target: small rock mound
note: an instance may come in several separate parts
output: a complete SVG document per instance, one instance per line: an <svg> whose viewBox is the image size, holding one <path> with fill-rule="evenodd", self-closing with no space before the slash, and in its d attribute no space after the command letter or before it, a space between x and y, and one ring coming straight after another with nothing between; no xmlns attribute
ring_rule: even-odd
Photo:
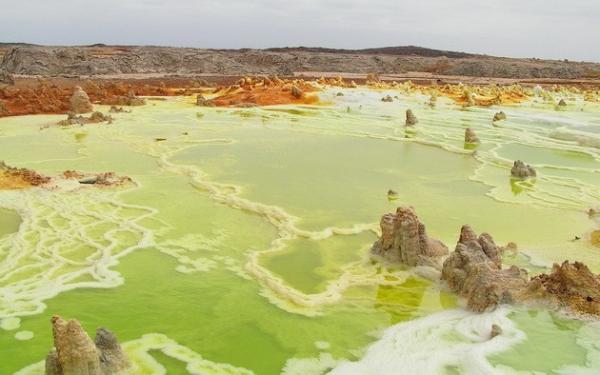
<svg viewBox="0 0 600 375"><path fill-rule="evenodd" d="M564 99L560 99L557 105L561 107L563 107L567 106L567 104L565 100Z"/></svg>
<svg viewBox="0 0 600 375"><path fill-rule="evenodd" d="M411 109L407 109L406 112L406 119L405 124L408 126L413 126L417 124L418 122L418 120L414 114Z"/></svg>
<svg viewBox="0 0 600 375"><path fill-rule="evenodd" d="M480 143L480 141L473 129L469 128L466 128L465 131L464 142L467 143Z"/></svg>
<svg viewBox="0 0 600 375"><path fill-rule="evenodd" d="M216 105L211 101L205 98L202 94L198 94L197 97L196 104L199 106L208 107L212 107Z"/></svg>
<svg viewBox="0 0 600 375"><path fill-rule="evenodd" d="M291 92L293 96L297 99L301 99L304 95L304 92L299 88L295 85L293 85L291 89Z"/></svg>
<svg viewBox="0 0 600 375"><path fill-rule="evenodd" d="M114 335L109 331L103 328L97 329L95 344L90 338L77 320L65 321L57 315L51 318L54 341L54 349L47 355L45 366L47 375L73 375L77 374L96 375L106 375L120 373L131 367L130 363Z"/></svg>
<svg viewBox="0 0 600 375"><path fill-rule="evenodd" d="M527 165L523 162L520 160L518 160L513 163L513 167L511 169L511 176L517 178L521 178L521 179L534 177L538 176L534 168L529 165Z"/></svg>
<svg viewBox="0 0 600 375"><path fill-rule="evenodd" d="M393 98L389 95L384 96L386 97L381 98L381 101L384 102L393 102Z"/></svg>
<svg viewBox="0 0 600 375"><path fill-rule="evenodd" d="M495 114L492 121L495 122L500 121L508 119L507 118L506 114L502 111L496 113Z"/></svg>
<svg viewBox="0 0 600 375"><path fill-rule="evenodd" d="M76 86L74 91L70 99L70 103L69 108L70 112L77 114L88 113L93 111L93 107L87 94L80 86Z"/></svg>
<svg viewBox="0 0 600 375"><path fill-rule="evenodd" d="M425 225L420 221L412 207L399 207L395 213L389 213L382 216L380 223L382 234L379 240L375 242L371 250L373 254L378 255L392 262L399 262L411 266L432 266L438 268L440 257L449 253L447 248L441 241L427 237Z"/></svg>
<svg viewBox="0 0 600 375"><path fill-rule="evenodd" d="M57 124L61 126L78 125L82 125L89 124L106 122L111 124L113 119L110 115L104 115L103 113L96 111L91 114L90 117L77 116L73 113L69 113L67 119L59 121Z"/></svg>

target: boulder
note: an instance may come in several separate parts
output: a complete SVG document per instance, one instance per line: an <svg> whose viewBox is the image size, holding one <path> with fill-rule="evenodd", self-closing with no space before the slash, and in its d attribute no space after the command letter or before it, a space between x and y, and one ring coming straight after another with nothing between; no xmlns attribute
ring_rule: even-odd
<svg viewBox="0 0 600 375"><path fill-rule="evenodd" d="M417 124L418 122L418 120L414 114L411 109L407 109L406 112L406 118L405 125L409 126L413 126Z"/></svg>
<svg viewBox="0 0 600 375"><path fill-rule="evenodd" d="M372 253L392 262L401 263L410 266L432 266L438 268L441 257L448 254L448 249L441 241L427 236L425 225L421 223L412 207L399 207L395 213L389 213L382 216L380 223L382 234L379 240L375 242L372 248Z"/></svg>
<svg viewBox="0 0 600 375"><path fill-rule="evenodd" d="M299 88L297 86L293 85L291 89L291 92L293 96L297 99L301 99L304 95L303 91Z"/></svg>
<svg viewBox="0 0 600 375"><path fill-rule="evenodd" d="M386 97L381 98L381 101L384 102L393 102L393 98L389 95L384 96Z"/></svg>
<svg viewBox="0 0 600 375"><path fill-rule="evenodd" d="M495 113L494 117L493 118L493 122L502 121L502 120L506 120L507 118L506 114L502 111Z"/></svg>
<svg viewBox="0 0 600 375"><path fill-rule="evenodd" d="M465 131L464 142L467 143L480 143L480 141L473 129L469 128L466 128Z"/></svg>
<svg viewBox="0 0 600 375"><path fill-rule="evenodd" d="M511 169L511 176L516 178L520 178L522 179L536 177L537 174L534 168L529 165L527 165L523 162L520 160L518 160L513 163L513 167Z"/></svg>
<svg viewBox="0 0 600 375"><path fill-rule="evenodd" d="M69 108L70 112L77 114L87 113L92 112L93 108L92 104L88 96L83 90L80 86L76 86L74 91L70 99L70 103Z"/></svg>

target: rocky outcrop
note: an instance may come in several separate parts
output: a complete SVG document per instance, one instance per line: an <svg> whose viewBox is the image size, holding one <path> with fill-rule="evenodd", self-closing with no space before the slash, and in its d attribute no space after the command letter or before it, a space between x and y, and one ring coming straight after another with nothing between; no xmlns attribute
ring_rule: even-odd
<svg viewBox="0 0 600 375"><path fill-rule="evenodd" d="M89 117L79 116L69 112L67 119L59 121L57 125L63 126L92 124L105 122L111 124L113 119L110 115L105 115L98 111L92 113Z"/></svg>
<svg viewBox="0 0 600 375"><path fill-rule="evenodd" d="M76 86L72 95L70 99L69 106L69 111L75 114L80 114L92 112L93 108L92 104L87 94L80 86Z"/></svg>
<svg viewBox="0 0 600 375"><path fill-rule="evenodd" d="M14 80L13 75L6 71L6 70L0 69L0 85L14 85Z"/></svg>
<svg viewBox="0 0 600 375"><path fill-rule="evenodd" d="M116 186L121 185L132 182L131 178L127 176L119 176L112 172L108 172L93 174L88 174L72 170L68 170L63 172L63 177L66 179L70 179L77 180L81 184L85 185L108 186Z"/></svg>
<svg viewBox="0 0 600 375"><path fill-rule="evenodd" d="M523 162L520 160L518 160L513 163L513 167L511 169L511 176L513 177L522 179L535 177L538 175L537 174L534 168L529 165L527 165Z"/></svg>
<svg viewBox="0 0 600 375"><path fill-rule="evenodd" d="M442 272L442 280L446 281L451 289L467 299L468 308L477 312L482 312L504 303L514 303L519 301L519 292L525 288L528 280L527 272L515 266L506 269L502 269L499 249L489 234L483 233L478 237L469 226L463 226L455 251L444 261Z"/></svg>
<svg viewBox="0 0 600 375"><path fill-rule="evenodd" d="M507 118L506 114L502 111L495 113L492 121L495 122L500 121L508 119Z"/></svg>
<svg viewBox="0 0 600 375"><path fill-rule="evenodd" d="M480 143L480 141L473 129L469 128L466 128L465 130L464 141L466 143L472 143L470 144Z"/></svg>
<svg viewBox="0 0 600 375"><path fill-rule="evenodd" d="M426 231L425 225L421 223L412 207L399 207L395 213L389 213L382 216L380 223L382 234L379 240L375 242L371 250L373 254L380 256L391 262L396 262L411 266L432 266L438 268L441 257L448 254L448 249L441 241L428 237Z"/></svg>
<svg viewBox="0 0 600 375"><path fill-rule="evenodd" d="M54 341L54 349L47 355L45 375L109 375L121 373L129 368L131 364L122 350L115 336L110 332L102 327L97 330L95 343L90 338L77 320L66 321L56 315L51 319Z"/></svg>
<svg viewBox="0 0 600 375"><path fill-rule="evenodd" d="M557 105L560 107L564 107L568 105L567 104L565 100L564 99L560 99Z"/></svg>
<svg viewBox="0 0 600 375"><path fill-rule="evenodd" d="M593 274L585 264L578 262L571 263L566 261L560 265L554 264L550 274L542 274L532 278L524 295L524 299L541 300L550 303L573 314L579 314L600 316L600 275Z"/></svg>
<svg viewBox="0 0 600 375"><path fill-rule="evenodd" d="M4 161L0 161L0 189L17 189L43 185L50 182L51 178L42 175L32 170L24 168L17 168L8 166Z"/></svg>
<svg viewBox="0 0 600 375"><path fill-rule="evenodd" d="M291 92L293 96L297 99L301 99L304 95L304 93L300 88L295 85L294 84L291 88Z"/></svg>
<svg viewBox="0 0 600 375"><path fill-rule="evenodd" d="M418 122L418 120L414 114L411 109L407 109L406 112L406 118L405 125L408 126L413 126L417 124Z"/></svg>
<svg viewBox="0 0 600 375"><path fill-rule="evenodd" d="M381 101L384 102L393 102L393 98L389 95L385 95L387 96L381 98Z"/></svg>

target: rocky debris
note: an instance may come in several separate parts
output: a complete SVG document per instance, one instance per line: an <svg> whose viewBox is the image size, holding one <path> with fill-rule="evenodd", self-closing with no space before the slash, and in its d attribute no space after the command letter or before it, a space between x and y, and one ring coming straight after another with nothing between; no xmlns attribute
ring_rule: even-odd
<svg viewBox="0 0 600 375"><path fill-rule="evenodd" d="M446 281L451 289L467 299L468 308L477 312L482 312L494 308L500 304L507 303L514 303L519 301L519 292L526 286L528 279L527 272L515 266L506 269L502 269L499 250L490 235L484 233L478 237L469 226L463 226L455 251L444 261L442 272L442 280Z"/></svg>
<svg viewBox="0 0 600 375"><path fill-rule="evenodd" d="M572 314L593 315L600 316L600 275L593 274L585 264L578 262L571 263L566 261L560 265L554 264L550 274L542 274L533 278L529 284L524 298L530 299L548 301Z"/></svg>
<svg viewBox="0 0 600 375"><path fill-rule="evenodd" d="M381 101L384 102L393 102L393 98L389 95L384 96L386 97L381 98Z"/></svg>
<svg viewBox="0 0 600 375"><path fill-rule="evenodd" d="M126 110L122 107L118 107L113 105L112 107L111 105L109 112L112 113L129 113L132 111Z"/></svg>
<svg viewBox="0 0 600 375"><path fill-rule="evenodd" d="M14 82L14 77L10 73L3 69L0 69L0 84L7 85L9 86L14 85L15 81Z"/></svg>
<svg viewBox="0 0 600 375"><path fill-rule="evenodd" d="M513 163L513 167L511 169L511 176L516 178L520 178L522 179L536 177L537 174L534 168L529 165L527 165L523 162L520 160L518 160Z"/></svg>
<svg viewBox="0 0 600 375"><path fill-rule="evenodd" d="M125 176L118 176L113 172L108 172L93 174L88 174L72 170L68 170L63 172L63 177L67 179L72 179L77 180L81 184L86 185L109 186L122 185L126 183L132 182L132 178Z"/></svg>
<svg viewBox="0 0 600 375"><path fill-rule="evenodd" d="M373 254L380 256L392 262L398 262L410 266L432 266L438 268L440 257L448 254L448 249L441 241L427 237L425 225L421 223L412 207L399 207L395 213L389 213L382 216L380 223L382 234L379 240L375 242L371 250Z"/></svg>
<svg viewBox="0 0 600 375"><path fill-rule="evenodd" d="M344 93L340 92L337 92L336 96L339 97L344 96Z"/></svg>
<svg viewBox="0 0 600 375"><path fill-rule="evenodd" d="M414 114L411 109L407 109L406 112L406 118L405 125L408 126L413 126L417 124L418 122L418 120Z"/></svg>
<svg viewBox="0 0 600 375"><path fill-rule="evenodd" d="M130 363L114 335L109 331L103 328L99 328L96 333L96 339L94 343L77 320L66 321L58 316L53 316L51 320L54 340L54 349L51 350L46 359L46 375L110 375L122 372L131 367Z"/></svg>
<svg viewBox="0 0 600 375"><path fill-rule="evenodd" d="M70 99L69 104L69 111L75 114L89 113L93 111L93 107L87 94L80 86L76 86L74 91Z"/></svg>
<svg viewBox="0 0 600 375"><path fill-rule="evenodd" d="M387 193L388 200L393 201L391 200L395 200L399 198L399 196L398 192L395 191L390 189Z"/></svg>
<svg viewBox="0 0 600 375"><path fill-rule="evenodd" d="M59 121L56 125L62 126L77 125L81 125L99 123L107 122L108 124L112 123L113 118L109 115L105 115L101 112L95 111L88 117L78 116L73 113L69 113L67 119Z"/></svg>
<svg viewBox="0 0 600 375"><path fill-rule="evenodd" d="M198 94L196 103L198 106L209 107L214 107L215 105L213 102L205 98L202 94Z"/></svg>
<svg viewBox="0 0 600 375"><path fill-rule="evenodd" d="M24 168L17 168L8 166L4 161L0 161L0 188L21 188L31 186L39 186L48 183L51 179L32 170Z"/></svg>
<svg viewBox="0 0 600 375"><path fill-rule="evenodd" d="M428 104L429 107L433 109L436 107L437 103L437 96L436 94L432 94L429 99L427 104Z"/></svg>
<svg viewBox="0 0 600 375"><path fill-rule="evenodd" d="M464 141L466 143L480 143L480 141L473 129L469 128L466 128L465 130Z"/></svg>
<svg viewBox="0 0 600 375"><path fill-rule="evenodd" d="M502 334L503 330L502 329L499 325L495 324L492 324L491 333L490 335L492 339L493 338Z"/></svg>
<svg viewBox="0 0 600 375"><path fill-rule="evenodd" d="M560 99L557 105L560 107L564 107L568 105L567 104L565 100L564 99Z"/></svg>
<svg viewBox="0 0 600 375"><path fill-rule="evenodd" d="M291 88L291 92L294 97L298 99L300 99L304 96L304 92L299 88L295 85L294 84Z"/></svg>
<svg viewBox="0 0 600 375"><path fill-rule="evenodd" d="M492 121L495 122L500 121L508 119L507 118L506 114L502 111L496 113L495 114Z"/></svg>
<svg viewBox="0 0 600 375"><path fill-rule="evenodd" d="M141 106L146 104L146 99L139 97L134 94L130 92L129 94L116 96L108 99L103 100L101 103L106 105L123 106Z"/></svg>

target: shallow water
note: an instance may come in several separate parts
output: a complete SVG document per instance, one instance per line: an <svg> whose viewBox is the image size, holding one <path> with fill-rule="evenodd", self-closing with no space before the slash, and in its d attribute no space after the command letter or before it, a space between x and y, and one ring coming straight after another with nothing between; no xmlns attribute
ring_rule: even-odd
<svg viewBox="0 0 600 375"><path fill-rule="evenodd" d="M353 372L355 362L361 373L386 373L409 361L416 371L480 373L517 370L542 372L598 369L599 354L592 340L600 334L598 325L571 321L543 311L506 309L478 316L461 311L455 297L406 269L385 269L369 260L367 251L377 235L379 217L399 205L413 205L431 234L452 246L462 224L469 223L478 231L489 231L499 243L516 242L522 254L506 261L528 267L534 274L563 259L582 260L600 273L600 250L585 237L598 226L585 212L600 201L600 151L593 147L550 137L553 131L598 133L599 106L586 103L565 112L535 101L519 106L463 110L440 98L438 108L428 109L425 96L400 96L400 102L382 103L379 99L389 92L347 89L344 97L335 97L336 89L321 94L332 105L239 109L197 108L191 98L171 98L117 115L113 125L60 128L45 127L63 116L34 116L0 119L0 150L7 163L57 176L62 170L111 171L131 177L137 184L118 189L68 188L0 192L0 296L0 373L40 373L40 362L51 347L50 315L79 319L90 334L100 325L115 331L141 373L182 372L200 373L319 374L337 366L336 373ZM537 168L540 176L531 182L510 181L510 166L517 157ZM386 336L409 338L416 356L408 358L386 355ZM473 127L483 142L474 153L462 143L465 127ZM496 319L504 323L507 334L487 345L486 330ZM405 109L413 108L420 121L415 134L407 134L403 126ZM490 118L501 108L509 119L493 126ZM391 328L364 357L365 351L391 324L405 323ZM399 200L387 201L388 188L399 192ZM373 371L371 358L387 358ZM440 356L433 362L427 358L437 351ZM470 363L454 360L464 354Z"/></svg>

